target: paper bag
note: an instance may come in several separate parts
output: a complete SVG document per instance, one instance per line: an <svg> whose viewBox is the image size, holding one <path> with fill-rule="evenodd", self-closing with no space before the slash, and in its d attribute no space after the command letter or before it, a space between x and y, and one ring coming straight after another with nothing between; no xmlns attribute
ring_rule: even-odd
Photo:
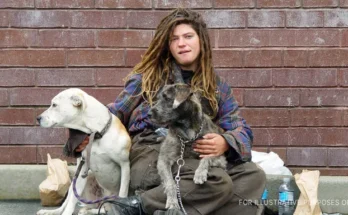
<svg viewBox="0 0 348 215"><path fill-rule="evenodd" d="M296 183L298 187L301 192L296 209L294 215L322 215L322 214L318 201L318 189L320 172L318 171L313 171L303 170L301 174L297 174L294 176L295 178Z"/></svg>
<svg viewBox="0 0 348 215"><path fill-rule="evenodd" d="M40 197L42 206L56 206L60 205L66 194L68 190L71 183L68 170L67 162L59 159L52 159L48 153L47 156L47 178L39 185Z"/></svg>

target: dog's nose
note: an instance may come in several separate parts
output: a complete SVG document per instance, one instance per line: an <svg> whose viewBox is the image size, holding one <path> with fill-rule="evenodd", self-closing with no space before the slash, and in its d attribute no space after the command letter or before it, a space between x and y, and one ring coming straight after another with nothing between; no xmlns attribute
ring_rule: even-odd
<svg viewBox="0 0 348 215"><path fill-rule="evenodd" d="M39 124L40 124L40 121L42 117L40 116L39 116L36 118Z"/></svg>

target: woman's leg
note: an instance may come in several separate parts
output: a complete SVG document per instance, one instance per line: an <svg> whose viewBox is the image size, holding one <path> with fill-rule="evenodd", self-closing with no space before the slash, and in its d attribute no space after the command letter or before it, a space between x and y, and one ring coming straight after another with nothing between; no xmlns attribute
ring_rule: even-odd
<svg viewBox="0 0 348 215"><path fill-rule="evenodd" d="M258 210L257 204L260 204L262 194L264 190L266 183L266 176L263 170L254 163L252 162L248 162L236 166L228 170L229 175L230 175L234 185L233 190L234 194L230 201L218 210L210 214L215 215L224 215L228 214L239 215L256 215Z"/></svg>

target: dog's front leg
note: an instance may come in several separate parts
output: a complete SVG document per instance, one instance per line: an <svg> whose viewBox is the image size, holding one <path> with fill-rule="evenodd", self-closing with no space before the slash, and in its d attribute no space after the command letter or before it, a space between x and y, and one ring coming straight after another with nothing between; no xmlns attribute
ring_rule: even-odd
<svg viewBox="0 0 348 215"><path fill-rule="evenodd" d="M169 209L180 209L176 193L176 187L175 183L173 179L171 168L174 162L174 159L170 158L167 156L160 153L157 164L158 174L160 175L163 185L165 194L167 195L166 208Z"/></svg>
<svg viewBox="0 0 348 215"><path fill-rule="evenodd" d="M121 169L121 181L119 195L121 197L126 197L128 196L128 192L130 180L130 164L128 160L124 160L120 165Z"/></svg>
<svg viewBox="0 0 348 215"><path fill-rule="evenodd" d="M69 189L69 196L67 197L70 197L66 207L62 215L70 215L74 212L76 204L78 201L73 191L73 182ZM80 175L77 179L76 184L76 190L78 195L81 196L84 189L87 183L87 176L86 178L82 178ZM86 168L82 168L80 172L84 172ZM85 164L84 167L86 166Z"/></svg>
<svg viewBox="0 0 348 215"><path fill-rule="evenodd" d="M195 184L202 184L207 181L208 172L209 168L211 162L209 161L213 158L209 157L205 157L200 160L199 165L196 170L194 175L194 179L193 179Z"/></svg>

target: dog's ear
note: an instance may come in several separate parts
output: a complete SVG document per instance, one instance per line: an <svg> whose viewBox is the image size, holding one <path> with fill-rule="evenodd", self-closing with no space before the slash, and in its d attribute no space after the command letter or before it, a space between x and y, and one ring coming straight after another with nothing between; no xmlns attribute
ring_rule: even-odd
<svg viewBox="0 0 348 215"><path fill-rule="evenodd" d="M176 109L178 107L191 96L193 95L189 86L184 84L178 84L176 85L175 86L175 98L173 104L173 109Z"/></svg>
<svg viewBox="0 0 348 215"><path fill-rule="evenodd" d="M73 106L77 107L81 107L82 105L82 98L81 100L80 96L76 95L74 95L69 98L72 100Z"/></svg>

